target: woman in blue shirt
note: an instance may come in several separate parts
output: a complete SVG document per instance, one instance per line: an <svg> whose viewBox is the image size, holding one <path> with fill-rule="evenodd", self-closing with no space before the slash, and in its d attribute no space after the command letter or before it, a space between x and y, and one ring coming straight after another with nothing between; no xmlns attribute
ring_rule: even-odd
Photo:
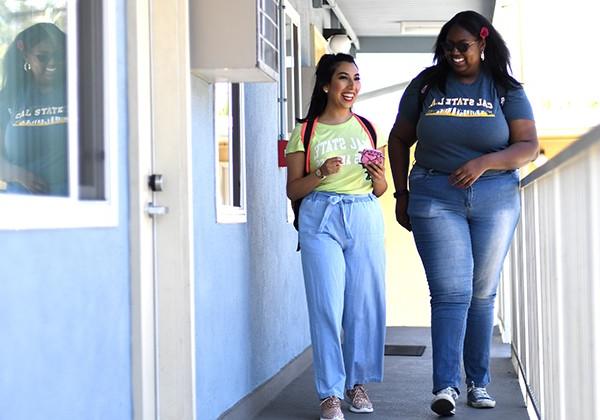
<svg viewBox="0 0 600 420"><path fill-rule="evenodd" d="M17 35L5 54L3 62L3 76L0 94L0 178L3 189L15 193L32 193L48 195L65 196L68 192L67 119L65 52L66 36L57 26L51 23L38 23L27 28Z"/></svg>
<svg viewBox="0 0 600 420"><path fill-rule="evenodd" d="M397 117L389 138L390 161L395 187L397 221L413 234L425 270L430 291L433 358L433 399L430 408L439 415L454 415L461 379L461 357L464 366L467 388L467 404L476 408L492 408L496 403L485 389L490 381L489 362L495 298L503 261L508 251L520 213L518 168L535 159L538 152L538 141L531 107L522 87L509 73L509 51L500 35L486 18L475 12L460 12L443 26L435 44L434 65L421 73L409 84L401 100ZM408 177L409 149L416 141L415 164Z"/></svg>

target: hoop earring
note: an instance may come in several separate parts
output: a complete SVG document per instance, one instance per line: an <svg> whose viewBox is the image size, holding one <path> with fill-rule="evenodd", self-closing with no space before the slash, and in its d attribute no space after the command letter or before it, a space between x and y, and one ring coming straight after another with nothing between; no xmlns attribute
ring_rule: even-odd
<svg viewBox="0 0 600 420"><path fill-rule="evenodd" d="M27 72L31 70L31 66L30 63L26 62L25 62L23 66L24 71Z"/></svg>
<svg viewBox="0 0 600 420"><path fill-rule="evenodd" d="M328 89L323 89L326 94L328 93Z"/></svg>
<svg viewBox="0 0 600 420"><path fill-rule="evenodd" d="M480 55L482 63L485 59L485 55L484 50L481 50L481 54Z"/></svg>

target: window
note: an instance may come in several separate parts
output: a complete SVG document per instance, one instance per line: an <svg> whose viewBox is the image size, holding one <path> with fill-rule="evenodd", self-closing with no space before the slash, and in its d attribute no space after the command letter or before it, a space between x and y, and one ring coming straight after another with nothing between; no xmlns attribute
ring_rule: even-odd
<svg viewBox="0 0 600 420"><path fill-rule="evenodd" d="M214 87L216 159L216 188L217 222L222 223L244 223L246 219L245 176L245 150L243 94L243 85L235 83L215 83Z"/></svg>
<svg viewBox="0 0 600 420"><path fill-rule="evenodd" d="M278 17L279 1L275 0L258 0L258 50L259 48L258 60L259 66L266 70L269 70L276 74L279 67L278 43L279 23Z"/></svg>
<svg viewBox="0 0 600 420"><path fill-rule="evenodd" d="M116 102L113 97L114 68L103 59L114 47L113 11L102 1L43 0L34 2L7 1L0 5L0 19L7 24L0 25L1 84L0 89L0 206L3 210L0 229L110 226L117 224L116 190L116 170L113 166L115 147L106 140L115 141L114 128Z"/></svg>
<svg viewBox="0 0 600 420"><path fill-rule="evenodd" d="M285 59L285 77L283 77L285 85L285 100L287 111L287 139L296 123L296 119L302 117L301 76L300 47L300 16L286 0L285 4L285 45L283 51Z"/></svg>
<svg viewBox="0 0 600 420"><path fill-rule="evenodd" d="M281 106L280 109L280 138L289 139L291 132L295 126L297 118L302 118L301 73L300 44L300 16L288 1L284 1L284 11L283 15L284 25L283 43L282 53L284 57L285 64L279 79L280 87L280 91L284 97L280 99ZM287 199L287 221L292 224L294 217L291 201Z"/></svg>

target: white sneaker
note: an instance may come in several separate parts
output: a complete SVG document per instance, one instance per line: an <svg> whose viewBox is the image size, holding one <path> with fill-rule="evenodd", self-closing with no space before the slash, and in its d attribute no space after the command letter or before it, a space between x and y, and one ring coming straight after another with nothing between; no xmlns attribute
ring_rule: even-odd
<svg viewBox="0 0 600 420"><path fill-rule="evenodd" d="M467 404L472 407L477 408L495 408L496 402L487 392L485 387L475 387L473 383L467 388Z"/></svg>
<svg viewBox="0 0 600 420"><path fill-rule="evenodd" d="M435 394L433 399L431 403L431 409L437 414L441 416L450 416L455 414L456 400L459 397L455 389L451 387L447 387L439 391Z"/></svg>

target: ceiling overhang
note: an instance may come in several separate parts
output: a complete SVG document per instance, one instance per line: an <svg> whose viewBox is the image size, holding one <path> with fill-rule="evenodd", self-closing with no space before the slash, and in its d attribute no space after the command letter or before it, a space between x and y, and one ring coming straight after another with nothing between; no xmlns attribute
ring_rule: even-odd
<svg viewBox="0 0 600 420"><path fill-rule="evenodd" d="M363 36L358 38L360 39L360 53L431 53L436 40L436 36Z"/></svg>
<svg viewBox="0 0 600 420"><path fill-rule="evenodd" d="M492 20L496 0L454 0L450 1L432 0L313 0L313 7L329 7L339 23L344 27L360 53L431 53L433 48L440 25L452 18L456 13L466 10L473 10ZM413 30L429 30L426 35L422 32L407 33L409 27Z"/></svg>

